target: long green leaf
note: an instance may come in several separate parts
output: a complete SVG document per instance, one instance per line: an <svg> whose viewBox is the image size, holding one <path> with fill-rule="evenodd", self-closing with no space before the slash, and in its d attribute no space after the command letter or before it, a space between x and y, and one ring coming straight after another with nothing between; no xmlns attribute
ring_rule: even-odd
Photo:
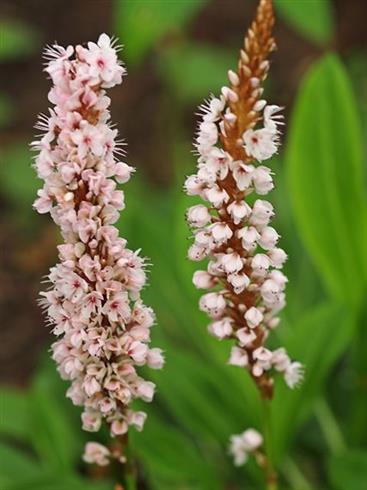
<svg viewBox="0 0 367 490"><path fill-rule="evenodd" d="M39 472L39 468L35 459L33 459L23 451L17 449L6 443L0 442L0 487L3 489L5 485L9 485L17 481L20 477L27 478L31 478Z"/></svg>
<svg viewBox="0 0 367 490"><path fill-rule="evenodd" d="M365 490L367 481L366 475L367 463L367 451L352 449L348 449L343 453L330 459L328 463L328 472L330 480L333 486L333 490Z"/></svg>
<svg viewBox="0 0 367 490"><path fill-rule="evenodd" d="M339 356L343 353L350 342L356 325L355 316L346 308L342 305L336 304L324 304L307 313L293 328L293 332L287 338L283 339L284 344L292 358L297 359L305 365L305 379L299 387L292 391L284 384L283 380L279 380L276 387L276 394L273 404L273 413L275 436L275 454L280 461L300 425L309 417L312 412L313 406L322 389L326 377L330 372Z"/></svg>
<svg viewBox="0 0 367 490"><path fill-rule="evenodd" d="M297 31L302 35L311 41L321 45L327 44L331 42L334 34L334 18L332 4L331 0L275 0L276 9L283 18Z"/></svg>
<svg viewBox="0 0 367 490"><path fill-rule="evenodd" d="M30 393L30 398L31 408L30 412L31 420L30 429L32 442L45 468L56 471L71 471L80 459L81 455L83 442L80 435L72 424L72 420L68 416L57 399L52 396L52 388L49 377L47 372L41 372L35 380Z"/></svg>
<svg viewBox="0 0 367 490"><path fill-rule="evenodd" d="M122 1L118 0L115 2L116 16L116 31L126 45L124 55L129 63L135 64L141 62L146 53L164 36L169 33L176 33L181 31L207 0L185 1L175 1L157 0L153 2L141 1Z"/></svg>
<svg viewBox="0 0 367 490"><path fill-rule="evenodd" d="M26 394L17 390L4 387L0 389L0 410L1 414L0 421L0 434L9 436L15 436L25 440L29 434L29 404Z"/></svg>
<svg viewBox="0 0 367 490"><path fill-rule="evenodd" d="M333 55L328 55L315 65L308 74L300 89L289 131L286 152L286 159L289 189L297 226L305 245L330 293L340 300L346 300L357 306L364 292L365 284L366 258L365 250L366 238L366 202L364 191L363 152L357 110L347 75L339 59Z"/></svg>

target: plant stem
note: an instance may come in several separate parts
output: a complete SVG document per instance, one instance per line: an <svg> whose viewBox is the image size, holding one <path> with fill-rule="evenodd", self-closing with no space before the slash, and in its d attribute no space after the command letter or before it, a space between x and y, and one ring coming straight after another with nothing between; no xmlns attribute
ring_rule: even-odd
<svg viewBox="0 0 367 490"><path fill-rule="evenodd" d="M134 474L132 473L127 472L126 476L125 477L125 481L126 485L125 486L126 490L137 490L136 479Z"/></svg>
<svg viewBox="0 0 367 490"><path fill-rule="evenodd" d="M272 433L271 410L271 401L267 399L263 399L263 408L264 430L265 443L266 461L265 469L266 475L266 490L278 490L277 479L277 475L273 467L273 450Z"/></svg>
<svg viewBox="0 0 367 490"><path fill-rule="evenodd" d="M292 489L303 490L313 490L313 488L292 459L288 458L282 466L282 472L290 484Z"/></svg>
<svg viewBox="0 0 367 490"><path fill-rule="evenodd" d="M341 452L346 447L343 436L342 432L329 406L325 400L321 398L318 401L315 406L315 414L331 453L335 455Z"/></svg>

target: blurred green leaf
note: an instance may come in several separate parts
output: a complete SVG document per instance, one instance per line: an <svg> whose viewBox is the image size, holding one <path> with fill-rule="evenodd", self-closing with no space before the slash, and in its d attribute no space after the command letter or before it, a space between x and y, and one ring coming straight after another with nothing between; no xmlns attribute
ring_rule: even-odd
<svg viewBox="0 0 367 490"><path fill-rule="evenodd" d="M312 411L315 401L322 390L323 384L333 365L349 344L355 330L356 318L347 308L339 304L323 304L312 310L299 321L293 328L293 332L282 338L282 343L286 348L291 357L303 363L305 367L305 377L303 383L292 392L280 378L275 391L275 397L272 405L275 446L275 454L280 462L301 423L305 421Z"/></svg>
<svg viewBox="0 0 367 490"><path fill-rule="evenodd" d="M297 31L302 35L311 41L321 45L327 45L332 41L334 34L334 16L332 4L331 0L275 0L276 9L283 18L287 22Z"/></svg>
<svg viewBox="0 0 367 490"><path fill-rule="evenodd" d="M76 477L69 476L62 474L51 474L53 475L41 474L33 478L25 479L20 476L19 481L5 486L2 490L77 490L112 490L113 486L112 482L95 482L88 480L83 480Z"/></svg>
<svg viewBox="0 0 367 490"><path fill-rule="evenodd" d="M199 101L206 97L211 93L218 93L223 85L228 82L226 76L229 69L236 66L236 54L216 47L197 44L187 44L169 49L161 59L159 66L162 77L168 81L172 88L176 96L186 102Z"/></svg>
<svg viewBox="0 0 367 490"><path fill-rule="evenodd" d="M157 0L153 2L141 1L126 1L118 0L115 2L116 14L116 23L115 28L117 33L126 45L124 49L124 56L129 63L134 64L141 62L145 55L161 38L169 33L179 33L202 7L208 0L197 0L177 1Z"/></svg>
<svg viewBox="0 0 367 490"><path fill-rule="evenodd" d="M0 411L1 415L0 420L0 434L4 434L21 438L27 438L29 431L29 403L26 394L18 390L2 387L0 390Z"/></svg>
<svg viewBox="0 0 367 490"><path fill-rule="evenodd" d="M20 476L23 478L31 478L39 472L39 468L36 461L32 461L32 459L22 451L0 441L0 487L4 490L4 485L11 484L18 480Z"/></svg>
<svg viewBox="0 0 367 490"><path fill-rule="evenodd" d="M0 61L5 61L29 55L38 48L38 38L35 32L27 25L22 22L9 19L2 19L0 22Z"/></svg>
<svg viewBox="0 0 367 490"><path fill-rule="evenodd" d="M136 434L134 445L139 456L142 459L151 479L159 482L161 486L169 488L185 488L184 485L190 484L190 489L194 484L194 488L207 489L218 489L223 488L210 462L203 460L203 455L195 445L194 441L190 439L172 425L170 425L154 416L150 415L144 430L141 434Z"/></svg>
<svg viewBox="0 0 367 490"><path fill-rule="evenodd" d="M36 173L31 166L32 160L32 155L27 144L22 144L18 143L8 147L0 152L1 163L0 168L1 190L18 211L32 212L32 204L36 196L37 190L40 186L40 182L37 178Z"/></svg>
<svg viewBox="0 0 367 490"><path fill-rule="evenodd" d="M367 481L367 451L353 449L349 449L341 454L330 459L328 463L328 472L330 480L333 486L333 490L365 490Z"/></svg>
<svg viewBox="0 0 367 490"><path fill-rule="evenodd" d="M42 464L50 470L67 472L71 470L81 457L83 444L80 434L78 433L81 429L76 430L70 423L69 419L58 400L52 397L52 391L50 388L50 381L46 372L41 372L35 379L30 393L31 411L31 436L32 442L36 450L40 457Z"/></svg>
<svg viewBox="0 0 367 490"><path fill-rule="evenodd" d="M329 291L340 300L348 299L351 304L358 305L364 293L366 264L366 201L364 193L363 151L356 105L346 73L338 58L333 55L328 55L315 65L310 71L300 89L290 126L286 154L289 190L294 209L296 224L306 247Z"/></svg>

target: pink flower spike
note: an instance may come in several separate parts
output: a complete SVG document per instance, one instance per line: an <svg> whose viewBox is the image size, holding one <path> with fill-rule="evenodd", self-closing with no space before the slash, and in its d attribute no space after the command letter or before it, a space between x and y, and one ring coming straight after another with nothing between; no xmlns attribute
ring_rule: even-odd
<svg viewBox="0 0 367 490"><path fill-rule="evenodd" d="M115 45L106 34L102 34L96 43L90 42L85 46L63 48L56 45L46 49L47 65L45 69L53 82L48 98L54 105L47 115L40 116L37 128L45 134L31 146L40 151L35 163L37 174L44 182L43 188L38 191L34 207L40 213L49 213L60 228L64 243L58 247L60 262L51 269L48 278L51 287L42 294L42 303L53 332L59 338L52 346L52 355L62 378L71 381L66 395L76 405L83 407L82 420L83 429L90 432L98 432L103 424L107 424L111 435L120 446L116 452L96 442L87 443L83 457L84 461L102 466L108 465L111 459L125 462L123 435L127 433L131 424L141 431L146 416L144 412L131 412L130 405L137 397L149 402L153 399L155 385L139 376L136 367L145 365L158 370L165 364L161 349L150 347L150 330L155 320L153 311L142 303L140 292L146 283L145 260L127 247L127 241L119 237L118 229L114 226L124 206L124 193L116 185L127 183L135 169L125 163L116 160L114 155L122 152L117 139L117 129L111 129L109 106L110 102L105 89L121 83L125 71L117 57Z"/></svg>

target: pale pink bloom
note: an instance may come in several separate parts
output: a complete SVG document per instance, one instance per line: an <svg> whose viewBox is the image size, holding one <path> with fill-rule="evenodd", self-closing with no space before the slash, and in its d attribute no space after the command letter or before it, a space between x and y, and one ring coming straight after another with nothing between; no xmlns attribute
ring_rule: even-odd
<svg viewBox="0 0 367 490"><path fill-rule="evenodd" d="M271 361L273 366L276 370L281 372L286 370L290 363L290 360L284 348L280 348L272 352L272 357Z"/></svg>
<svg viewBox="0 0 367 490"><path fill-rule="evenodd" d="M149 350L146 357L147 365L152 368L155 369L160 369L163 367L164 363L164 358L162 350L158 348L154 348Z"/></svg>
<svg viewBox="0 0 367 490"><path fill-rule="evenodd" d="M192 175L188 177L187 178L185 184L185 188L188 195L200 195L203 191L204 188L202 182L201 183L196 175Z"/></svg>
<svg viewBox="0 0 367 490"><path fill-rule="evenodd" d="M116 179L119 183L123 184L129 181L131 175L135 170L134 168L122 162L117 162L115 165L114 170L114 174Z"/></svg>
<svg viewBox="0 0 367 490"><path fill-rule="evenodd" d="M188 254L188 258L191 260L195 261L199 261L203 259L208 255L209 251L204 247L193 244L189 249Z"/></svg>
<svg viewBox="0 0 367 490"><path fill-rule="evenodd" d="M232 217L235 224L239 224L246 217L250 215L251 211L251 209L249 205L243 201L238 202L234 201L227 207L227 211L229 212Z"/></svg>
<svg viewBox="0 0 367 490"><path fill-rule="evenodd" d="M236 294L238 294L245 290L249 285L250 283L250 279L246 274L242 273L238 274L229 274L227 278L228 282L232 285L234 290Z"/></svg>
<svg viewBox="0 0 367 490"><path fill-rule="evenodd" d="M215 284L215 280L213 276L209 273L205 271L195 271L194 275L193 276L193 284L199 289L207 289L212 288Z"/></svg>
<svg viewBox="0 0 367 490"><path fill-rule="evenodd" d="M121 292L122 293L117 293L112 296L104 305L102 309L103 313L105 313L108 317L111 322L126 321L129 319L130 314L130 310L127 293Z"/></svg>
<svg viewBox="0 0 367 490"><path fill-rule="evenodd" d="M250 165L246 165L240 161L235 161L232 165L233 176L240 191L244 191L250 187L252 183L252 176L254 169L254 167Z"/></svg>
<svg viewBox="0 0 367 490"><path fill-rule="evenodd" d="M139 411L129 411L127 414L127 419L129 424L134 426L138 431L142 431L147 415L145 412Z"/></svg>
<svg viewBox="0 0 367 490"><path fill-rule="evenodd" d="M273 180L271 176L271 169L264 166L258 166L252 173L253 182L255 189L256 193L260 195L265 195L274 188Z"/></svg>
<svg viewBox="0 0 367 490"><path fill-rule="evenodd" d="M54 199L52 195L44 188L37 191L37 195L39 196L34 203L34 207L40 214L44 214L49 212L51 209L53 205L53 201Z"/></svg>
<svg viewBox="0 0 367 490"><path fill-rule="evenodd" d="M281 292L281 289L278 283L271 279L268 279L262 284L261 289L261 293L263 298L267 303L271 304L277 301L279 297L279 293Z"/></svg>
<svg viewBox="0 0 367 490"><path fill-rule="evenodd" d="M210 227L211 234L215 242L220 243L226 242L228 240L233 236L233 233L231 229L226 223L218 222L217 222Z"/></svg>
<svg viewBox="0 0 367 490"><path fill-rule="evenodd" d="M71 137L73 142L77 145L78 153L79 158L85 158L88 152L92 153L96 156L102 156L104 147L103 144L103 134L94 125L90 125L88 122L83 120L80 124L80 129L73 132Z"/></svg>
<svg viewBox="0 0 367 490"><path fill-rule="evenodd" d="M126 421L121 419L119 420L114 420L111 424L111 435L114 436L119 436L124 434L127 433L128 429L128 425Z"/></svg>
<svg viewBox="0 0 367 490"><path fill-rule="evenodd" d="M213 205L213 206L217 208L221 206L221 205L229 200L229 197L227 193L223 188L222 190L217 186L216 185L206 191L206 197Z"/></svg>
<svg viewBox="0 0 367 490"><path fill-rule="evenodd" d="M261 447L263 443L263 437L259 432L254 429L248 429L241 434L237 435L232 435L230 438L230 444L229 453L233 456L234 460L234 464L237 466L241 466L247 461L249 453L252 453Z"/></svg>
<svg viewBox="0 0 367 490"><path fill-rule="evenodd" d="M91 464L96 464L100 466L105 466L109 464L109 459L111 455L109 450L101 444L96 442L88 442L85 447L85 451L83 457L84 461Z"/></svg>
<svg viewBox="0 0 367 490"><path fill-rule="evenodd" d="M251 224L255 226L264 226L268 224L270 220L274 215L273 207L272 204L267 201L261 200L259 199L255 201L253 206L252 213L250 219Z"/></svg>
<svg viewBox="0 0 367 490"><path fill-rule="evenodd" d="M271 158L277 151L278 145L277 134L273 131L266 128L256 129L258 130L249 129L245 132L243 136L244 146L247 154L255 158L256 160L261 161Z"/></svg>
<svg viewBox="0 0 367 490"><path fill-rule="evenodd" d="M270 272L269 277L269 278L273 280L283 289L288 281L288 278L279 270L274 270Z"/></svg>
<svg viewBox="0 0 367 490"><path fill-rule="evenodd" d="M207 207L203 205L199 205L189 208L189 209L187 213L187 218L191 226L197 227L201 227L206 225L211 219L211 217Z"/></svg>
<svg viewBox="0 0 367 490"><path fill-rule="evenodd" d="M269 257L274 268L281 268L287 259L287 254L282 249L278 248L274 248L268 252Z"/></svg>
<svg viewBox="0 0 367 490"><path fill-rule="evenodd" d="M237 232L237 236L242 239L242 245L245 250L250 251L256 248L257 242L260 238L260 235L255 227L251 226L245 226L245 227L241 229Z"/></svg>
<svg viewBox="0 0 367 490"><path fill-rule="evenodd" d="M235 252L227 254L224 254L221 259L221 263L225 272L228 274L231 274L239 272L243 267L243 260L238 253Z"/></svg>
<svg viewBox="0 0 367 490"><path fill-rule="evenodd" d="M232 346L230 357L228 363L235 366L243 367L247 366L248 362L248 356L245 350L242 349L236 346L234 346L233 348Z"/></svg>
<svg viewBox="0 0 367 490"><path fill-rule="evenodd" d="M232 319L226 317L222 319L214 322L213 322L208 325L208 329L210 333L216 337L221 340L231 335L233 330L232 325L233 322Z"/></svg>
<svg viewBox="0 0 367 490"><path fill-rule="evenodd" d="M282 109L282 108L276 105L267 105L264 110L264 126L271 131L276 132L278 129L277 125L281 125L285 124L282 121L284 117L282 114L278 114Z"/></svg>
<svg viewBox="0 0 367 490"><path fill-rule="evenodd" d="M263 319L263 315L259 309L255 307L250 307L246 312L244 316L249 327L250 328L255 328L261 323Z"/></svg>
<svg viewBox="0 0 367 490"><path fill-rule="evenodd" d="M107 88L120 83L125 70L119 65L115 50L111 45L110 38L105 34L101 34L98 40L97 44L90 42L88 44L88 49L83 52L86 61L90 66L90 73L92 77L98 77L103 81L103 86Z"/></svg>
<svg viewBox="0 0 367 490"><path fill-rule="evenodd" d="M98 412L90 411L86 410L88 411L83 412L81 416L83 425L83 429L90 432L96 432L100 429L102 420L101 416Z"/></svg>
<svg viewBox="0 0 367 490"><path fill-rule="evenodd" d="M257 274L260 272L265 274L268 269L270 266L271 262L268 256L262 253L257 253L259 254L254 255L253 260L252 258L251 264L253 268L256 272Z"/></svg>
<svg viewBox="0 0 367 490"><path fill-rule="evenodd" d="M288 366L285 371L285 380L288 386L293 389L295 387L303 380L304 374L304 369L302 364L298 362L293 362L288 365Z"/></svg>
<svg viewBox="0 0 367 490"><path fill-rule="evenodd" d="M240 346L244 347L249 345L250 344L256 339L256 335L251 331L246 328L242 328L236 331L236 336L238 339Z"/></svg>
<svg viewBox="0 0 367 490"><path fill-rule="evenodd" d="M213 318L218 317L224 310L226 306L226 302L222 295L218 293L208 293L201 297L199 304L201 310L207 313Z"/></svg>
<svg viewBox="0 0 367 490"><path fill-rule="evenodd" d="M88 397L90 397L101 390L101 387L95 377L91 376L86 376L83 383L83 387Z"/></svg>
<svg viewBox="0 0 367 490"><path fill-rule="evenodd" d="M154 395L155 389L155 384L149 381L140 380L138 383L137 389L137 393L138 397L147 402L153 401L152 400Z"/></svg>
<svg viewBox="0 0 367 490"><path fill-rule="evenodd" d="M258 241L259 245L266 250L274 249L279 239L279 235L273 227L266 226L263 230L262 229L261 235Z"/></svg>
<svg viewBox="0 0 367 490"><path fill-rule="evenodd" d="M138 341L135 341L131 343L127 352L130 357L139 365L145 364L144 363L147 357L148 349L147 345L143 343Z"/></svg>

